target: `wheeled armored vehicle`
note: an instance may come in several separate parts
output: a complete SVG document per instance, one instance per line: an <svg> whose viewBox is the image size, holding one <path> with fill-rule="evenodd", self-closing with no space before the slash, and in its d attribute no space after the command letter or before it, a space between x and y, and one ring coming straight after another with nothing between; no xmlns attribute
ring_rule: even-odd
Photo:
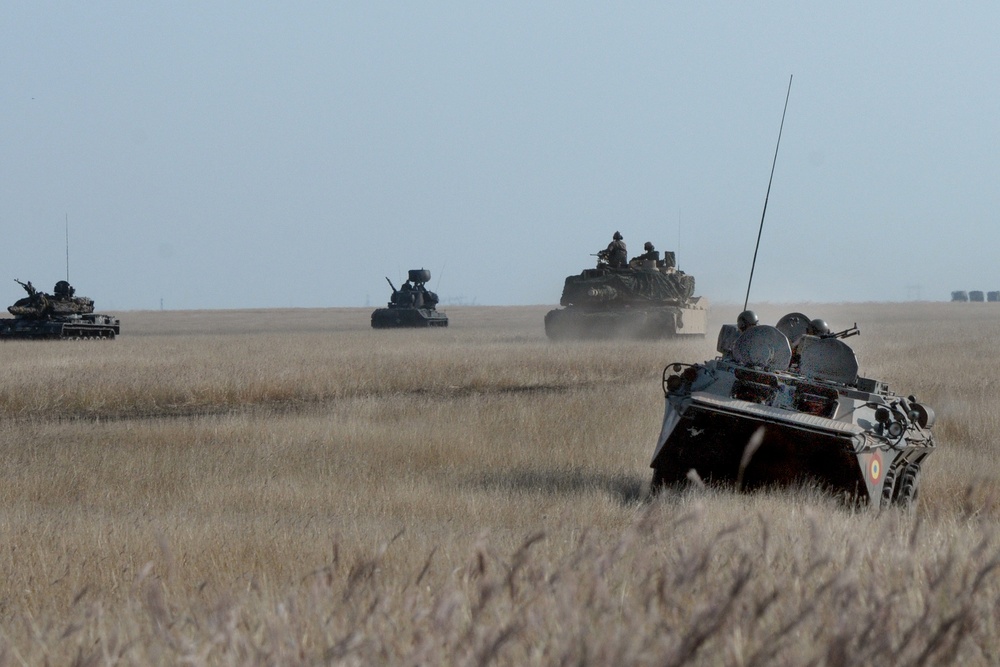
<svg viewBox="0 0 1000 667"><path fill-rule="evenodd" d="M795 312L784 316L774 326L756 325L752 311L744 311L737 326L723 325L717 342L718 358L700 363L671 363L664 369L662 381L665 398L665 411L661 430L651 464L653 491L694 478L710 483L745 489L807 482L877 506L908 505L916 501L922 464L936 446L931 430L935 420L934 412L914 397L894 394L883 381L860 376L856 355L844 340L858 333L857 326L832 334L825 323Z"/></svg>
<svg viewBox="0 0 1000 667"><path fill-rule="evenodd" d="M667 252L662 260L648 259L634 259L621 269L613 267L605 254L599 252L597 267L566 278L560 301L561 308L548 311L544 321L546 334L551 340L628 338L639 339L653 339L687 335L704 335L707 330L707 299L694 296L695 278L677 269L674 252Z"/></svg>
<svg viewBox="0 0 1000 667"><path fill-rule="evenodd" d="M120 320L114 316L94 313L94 303L92 299L75 295L75 290L68 281L62 280L56 283L52 294L38 291L29 280L26 284L16 279L28 294L7 309L15 318L0 319L0 338L41 339L112 339L120 333Z"/></svg>
<svg viewBox="0 0 1000 667"><path fill-rule="evenodd" d="M397 290L390 279L385 277L393 292L387 307L375 310L371 316L371 326L375 328L448 327L448 315L435 309L439 301L437 294L427 289L425 285L431 278L430 271L425 269L408 270L408 280Z"/></svg>

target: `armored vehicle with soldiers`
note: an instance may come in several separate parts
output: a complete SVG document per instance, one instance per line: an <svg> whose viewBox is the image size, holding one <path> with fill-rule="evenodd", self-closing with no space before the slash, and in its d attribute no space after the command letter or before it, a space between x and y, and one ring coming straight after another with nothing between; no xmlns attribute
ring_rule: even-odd
<svg viewBox="0 0 1000 667"><path fill-rule="evenodd" d="M646 242L646 253L629 261L624 257L625 245L617 232L609 248L597 253L597 266L566 278L560 301L561 308L548 311L544 321L546 334L551 340L628 338L653 339L687 335L705 335L707 328L707 299L694 296L695 278L678 269L674 252L666 252L661 260L652 243Z"/></svg>
<svg viewBox="0 0 1000 667"><path fill-rule="evenodd" d="M801 313L786 314L774 326L758 325L754 311L743 311L736 326L723 325L717 342L718 358L700 363L671 363L664 369L662 383L666 402L662 427L651 463L653 491L692 479L742 489L810 483L876 506L911 505L917 498L921 467L936 445L931 430L935 420L934 412L912 396L897 395L882 381L860 376L856 355L844 340L859 333L856 326L833 333L823 320L811 320Z"/></svg>
<svg viewBox="0 0 1000 667"><path fill-rule="evenodd" d="M94 303L92 299L75 295L75 290L68 281L62 280L56 283L52 294L47 294L36 289L29 280L26 284L16 279L28 294L7 309L15 318L0 319L0 338L43 339L112 339L120 333L120 320L114 316L94 313Z"/></svg>
<svg viewBox="0 0 1000 667"><path fill-rule="evenodd" d="M425 285L431 278L430 271L425 269L408 270L408 280L397 290L390 279L385 277L393 292L387 307L375 310L371 316L371 327L376 328L433 327L448 327L448 318L446 314L435 309L439 301L437 294L427 289Z"/></svg>

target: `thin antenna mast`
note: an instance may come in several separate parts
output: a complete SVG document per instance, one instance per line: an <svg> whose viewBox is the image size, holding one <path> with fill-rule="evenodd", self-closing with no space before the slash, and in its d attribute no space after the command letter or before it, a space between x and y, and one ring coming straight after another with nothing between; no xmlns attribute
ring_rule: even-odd
<svg viewBox="0 0 1000 667"><path fill-rule="evenodd" d="M438 273L438 277L437 282L435 286L435 290L439 290L440 286L441 276L443 273L445 267L447 262L443 262L445 263L442 263L441 269Z"/></svg>
<svg viewBox="0 0 1000 667"><path fill-rule="evenodd" d="M68 212L65 215L65 232L66 254L66 281L69 282L69 245L68 222Z"/></svg>
<svg viewBox="0 0 1000 667"><path fill-rule="evenodd" d="M774 173L780 140L792 82L792 75L790 75L781 121L779 128L779 132L768 185L756 244L744 306L744 310L747 309L754 270L759 247L768 200Z"/></svg>
<svg viewBox="0 0 1000 667"><path fill-rule="evenodd" d="M677 229L677 241L676 245L675 258L682 256L681 249L681 212L678 208L677 221L678 222ZM679 269L679 259L675 259L675 268Z"/></svg>

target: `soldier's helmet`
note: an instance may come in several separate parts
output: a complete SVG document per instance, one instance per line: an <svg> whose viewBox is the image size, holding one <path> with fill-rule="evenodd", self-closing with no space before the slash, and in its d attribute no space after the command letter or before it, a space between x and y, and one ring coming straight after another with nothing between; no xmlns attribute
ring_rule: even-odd
<svg viewBox="0 0 1000 667"><path fill-rule="evenodd" d="M822 335L830 333L830 329L827 323L821 319L813 319L808 323L806 333L809 335Z"/></svg>
<svg viewBox="0 0 1000 667"><path fill-rule="evenodd" d="M651 251L654 250L654 246L651 242L647 241L644 245L644 249L647 251Z"/></svg>
<svg viewBox="0 0 1000 667"><path fill-rule="evenodd" d="M619 231L616 231L613 236L614 241L615 240L622 240L623 238Z"/></svg>
<svg viewBox="0 0 1000 667"><path fill-rule="evenodd" d="M758 325L759 319L755 312L751 310L745 310L738 315L737 322L737 326L740 332L743 332L752 327Z"/></svg>

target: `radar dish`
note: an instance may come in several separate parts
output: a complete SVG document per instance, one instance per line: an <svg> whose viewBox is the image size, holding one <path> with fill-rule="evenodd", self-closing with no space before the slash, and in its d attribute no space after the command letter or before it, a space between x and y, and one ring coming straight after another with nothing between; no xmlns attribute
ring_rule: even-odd
<svg viewBox="0 0 1000 667"><path fill-rule="evenodd" d="M794 341L801 336L805 334L810 323L810 319L805 315L799 312L792 312L782 317L775 326L777 329L787 337L789 341Z"/></svg>
<svg viewBox="0 0 1000 667"><path fill-rule="evenodd" d="M843 341L833 338L821 338L802 348L799 367L802 374L808 377L821 380L825 380L847 385L853 385L857 383L858 365L856 357L852 349Z"/></svg>
<svg viewBox="0 0 1000 667"><path fill-rule="evenodd" d="M774 326L760 325L749 329L740 336L733 345L732 352L734 360L739 364L759 368L770 371L779 371L788 369L791 359L791 349L788 337Z"/></svg>

